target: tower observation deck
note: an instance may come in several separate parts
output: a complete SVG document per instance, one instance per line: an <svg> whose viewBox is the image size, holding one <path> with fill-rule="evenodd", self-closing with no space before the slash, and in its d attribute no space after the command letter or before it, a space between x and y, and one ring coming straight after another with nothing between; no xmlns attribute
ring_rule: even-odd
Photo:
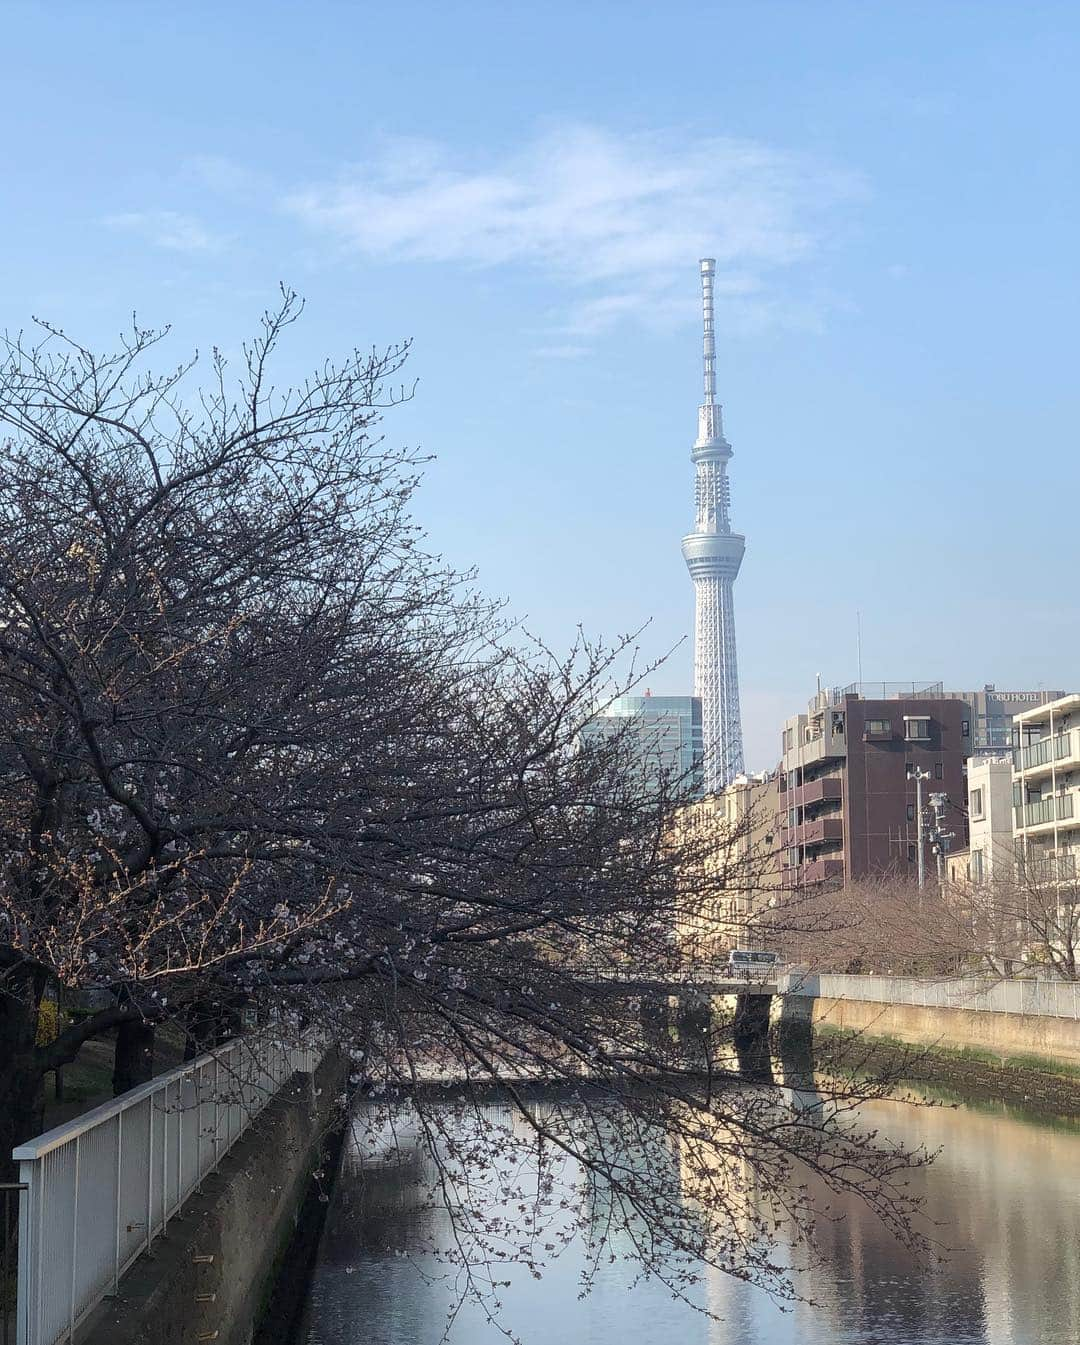
<svg viewBox="0 0 1080 1345"><path fill-rule="evenodd" d="M734 616L733 587L745 551L745 537L730 530L730 487L726 466L734 454L723 433L721 406L716 399L713 287L715 260L700 261L704 328L704 399L698 414L698 436L690 455L695 467L696 515L694 529L682 539L682 550L695 590L694 694L701 699L705 793L716 793L744 769Z"/></svg>

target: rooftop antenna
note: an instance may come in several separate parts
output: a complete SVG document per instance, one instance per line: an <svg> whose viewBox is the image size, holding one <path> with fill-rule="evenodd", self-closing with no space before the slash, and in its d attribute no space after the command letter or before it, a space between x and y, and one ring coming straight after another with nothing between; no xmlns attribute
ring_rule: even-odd
<svg viewBox="0 0 1080 1345"><path fill-rule="evenodd" d="M862 651L861 628L861 611L857 609L856 615L857 629L857 655L858 681L860 685L860 691L863 678Z"/></svg>

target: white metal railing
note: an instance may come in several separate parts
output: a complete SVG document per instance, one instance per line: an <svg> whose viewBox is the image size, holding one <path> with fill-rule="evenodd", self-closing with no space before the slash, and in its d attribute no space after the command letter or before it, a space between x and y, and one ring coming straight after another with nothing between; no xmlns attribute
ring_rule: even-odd
<svg viewBox="0 0 1080 1345"><path fill-rule="evenodd" d="M283 1042L279 1037L246 1034L14 1149L25 1188L20 1208L17 1304L17 1345L51 1345L71 1339L76 1328L109 1291L115 1292L121 1275L151 1243L284 1083L298 1070L312 1071L322 1053L312 1045Z"/></svg>
<svg viewBox="0 0 1080 1345"><path fill-rule="evenodd" d="M1073 731L1068 730L1053 737L1048 736L1023 748L1013 749L1013 767L1017 772L1034 769L1040 766L1064 760L1074 754L1073 739Z"/></svg>
<svg viewBox="0 0 1080 1345"><path fill-rule="evenodd" d="M821 998L858 1000L876 1003L1080 1019L1080 983L1056 980L1015 979L1007 980L973 977L934 979L908 978L883 975L802 974L787 977L786 993L817 996Z"/></svg>
<svg viewBox="0 0 1080 1345"><path fill-rule="evenodd" d="M735 986L747 983L775 984L779 975L786 971L786 964L775 963L733 967L727 960L696 962L689 958L676 968L641 967L630 964L607 962L574 964L574 975L579 981L596 983L657 985L670 987L693 986L704 988L723 986Z"/></svg>
<svg viewBox="0 0 1080 1345"><path fill-rule="evenodd" d="M1056 821L1067 820L1073 818L1073 796L1070 792L1054 795L1049 795L1030 803L1014 806L1017 827L1031 827Z"/></svg>

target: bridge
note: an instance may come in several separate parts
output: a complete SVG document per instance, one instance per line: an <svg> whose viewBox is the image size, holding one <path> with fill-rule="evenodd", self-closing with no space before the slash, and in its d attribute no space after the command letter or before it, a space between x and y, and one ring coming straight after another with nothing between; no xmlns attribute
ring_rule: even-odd
<svg viewBox="0 0 1080 1345"><path fill-rule="evenodd" d="M692 966L675 970L594 964L581 969L578 975L579 982L593 989L613 994L673 996L688 992L713 996L771 996L781 993L787 979L784 968L771 968L767 974L734 975L725 963L718 966Z"/></svg>

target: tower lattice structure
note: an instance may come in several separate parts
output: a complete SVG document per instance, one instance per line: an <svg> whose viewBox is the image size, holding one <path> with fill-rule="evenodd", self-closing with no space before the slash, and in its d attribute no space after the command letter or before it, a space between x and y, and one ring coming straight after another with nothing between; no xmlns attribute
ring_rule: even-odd
<svg viewBox="0 0 1080 1345"><path fill-rule="evenodd" d="M722 409L716 398L713 286L716 261L707 258L700 261L704 328L704 400L698 411L698 437L690 454L695 467L696 516L694 529L682 539L682 550L695 590L694 694L702 700L703 768L705 793L716 793L744 769L734 617L733 587L745 550L745 536L732 532L730 520L730 485L726 468L734 453L723 432Z"/></svg>

